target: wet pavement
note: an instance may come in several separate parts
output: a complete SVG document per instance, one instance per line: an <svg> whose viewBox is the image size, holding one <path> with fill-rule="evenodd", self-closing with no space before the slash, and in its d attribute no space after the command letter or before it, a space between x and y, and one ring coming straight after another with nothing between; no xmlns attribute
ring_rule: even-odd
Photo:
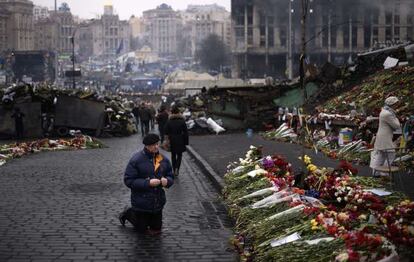
<svg viewBox="0 0 414 262"><path fill-rule="evenodd" d="M129 189L124 186L122 179L124 169L132 153L140 146L140 135L130 137L105 139L102 141L109 147L104 149L39 153L11 161L0 168L0 261L192 261L233 261L237 258L228 245L228 240L232 233L230 221L215 189L188 154L184 154L182 169L174 185L167 193L167 204L164 210L164 220L163 233L157 237L138 235L128 223L126 228L120 227L117 215L129 202Z"/></svg>

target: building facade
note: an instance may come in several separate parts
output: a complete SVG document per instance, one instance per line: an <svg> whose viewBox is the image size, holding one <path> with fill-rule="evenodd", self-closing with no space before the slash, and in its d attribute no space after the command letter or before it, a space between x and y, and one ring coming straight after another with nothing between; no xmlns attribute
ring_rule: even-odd
<svg viewBox="0 0 414 262"><path fill-rule="evenodd" d="M188 24L190 29L191 53L193 57L202 41L206 38L211 34L216 34L221 40L225 44L230 47L231 43L231 24L230 13L223 7L222 7L215 4L211 5L189 5L186 12L192 15L192 20L187 20L186 25Z"/></svg>
<svg viewBox="0 0 414 262"><path fill-rule="evenodd" d="M35 5L33 9L33 15L34 21L35 21L48 18L49 16L49 11L47 7L39 6Z"/></svg>
<svg viewBox="0 0 414 262"><path fill-rule="evenodd" d="M120 20L118 15L114 14L113 5L105 5L104 8L104 14L100 20L100 25L102 26L102 30L98 30L100 35L102 31L102 38L97 40L102 42L102 49L96 55L112 56L116 56L129 51L130 41L130 33L129 22L122 20Z"/></svg>
<svg viewBox="0 0 414 262"><path fill-rule="evenodd" d="M95 57L108 58L120 55L124 53L129 52L130 48L131 29L128 21L120 20L118 15L114 14L113 5L104 5L104 14L98 19L94 19L82 22L79 26L78 33L77 32L79 47L79 55L84 59L91 57Z"/></svg>
<svg viewBox="0 0 414 262"><path fill-rule="evenodd" d="M328 61L339 65L353 59L357 53L367 51L373 48L408 42L414 40L413 29L414 2L410 0L379 0L374 2L367 0L356 0L344 1L322 0L320 1L311 1L307 12L305 45L307 58L312 63L321 64ZM232 28L233 76L245 78L260 77L267 75L283 78L288 76L290 71L293 76L298 75L299 68L298 63L302 50L301 1L283 1L271 0L267 1L253 0L232 0Z"/></svg>
<svg viewBox="0 0 414 262"><path fill-rule="evenodd" d="M0 0L0 38L2 43L0 45L0 51L11 50L16 50L20 51L29 50L33 50L34 46L34 38L33 15L33 2L26 0Z"/></svg>
<svg viewBox="0 0 414 262"><path fill-rule="evenodd" d="M154 9L143 12L143 17L146 24L146 32L148 39L148 43L150 43L153 50L158 53L159 56L176 56L178 49L178 43L180 42L182 29L182 21L180 16L178 12L173 10L171 7L165 4L163 4Z"/></svg>

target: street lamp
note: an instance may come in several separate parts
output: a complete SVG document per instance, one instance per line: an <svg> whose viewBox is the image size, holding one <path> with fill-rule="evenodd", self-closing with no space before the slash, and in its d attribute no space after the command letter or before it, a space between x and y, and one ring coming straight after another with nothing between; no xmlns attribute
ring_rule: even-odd
<svg viewBox="0 0 414 262"><path fill-rule="evenodd" d="M305 74L305 70L304 66L306 55L306 22L308 11L308 9L310 13L313 13L313 9L309 9L309 3L314 1L312 0L301 0L302 6L301 20L302 32L302 38L301 36L302 43L302 47L300 59L300 68L299 72L300 76L300 83L301 87L303 90L304 100L304 104L305 104L307 97L307 91L306 91L304 78Z"/></svg>
<svg viewBox="0 0 414 262"><path fill-rule="evenodd" d="M288 10L289 14L288 21L288 57L287 62L288 60L287 67L288 75L288 79L292 79L293 75L292 70L293 72L292 66L293 68L292 57L292 14L294 11L292 8L292 4L293 0L288 0L289 4Z"/></svg>
<svg viewBox="0 0 414 262"><path fill-rule="evenodd" d="M75 36L76 28L73 33L71 38L72 48L72 82L72 88L75 89L76 89L75 72Z"/></svg>

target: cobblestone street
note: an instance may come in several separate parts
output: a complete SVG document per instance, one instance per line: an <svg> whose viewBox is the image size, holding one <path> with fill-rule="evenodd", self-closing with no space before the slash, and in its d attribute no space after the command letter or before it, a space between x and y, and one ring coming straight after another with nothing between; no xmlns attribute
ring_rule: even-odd
<svg viewBox="0 0 414 262"><path fill-rule="evenodd" d="M231 224L213 186L199 170L190 157L185 153L180 176L167 193L167 204L164 210L164 224L162 236L153 237L137 234L128 223L126 229L120 226L117 215L129 202L129 189L123 185L123 171L131 155L141 144L141 137L137 135L127 138L114 138L102 140L109 147L104 149L40 153L11 161L0 169L0 261L192 261L235 261L234 252L229 251L228 240L231 234Z"/></svg>

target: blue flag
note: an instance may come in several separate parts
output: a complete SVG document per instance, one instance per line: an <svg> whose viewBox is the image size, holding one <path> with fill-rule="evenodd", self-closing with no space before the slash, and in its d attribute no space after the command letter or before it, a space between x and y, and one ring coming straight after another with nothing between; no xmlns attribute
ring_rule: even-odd
<svg viewBox="0 0 414 262"><path fill-rule="evenodd" d="M121 41L117 50L116 53L118 56L120 54L123 48L123 39L121 39Z"/></svg>

